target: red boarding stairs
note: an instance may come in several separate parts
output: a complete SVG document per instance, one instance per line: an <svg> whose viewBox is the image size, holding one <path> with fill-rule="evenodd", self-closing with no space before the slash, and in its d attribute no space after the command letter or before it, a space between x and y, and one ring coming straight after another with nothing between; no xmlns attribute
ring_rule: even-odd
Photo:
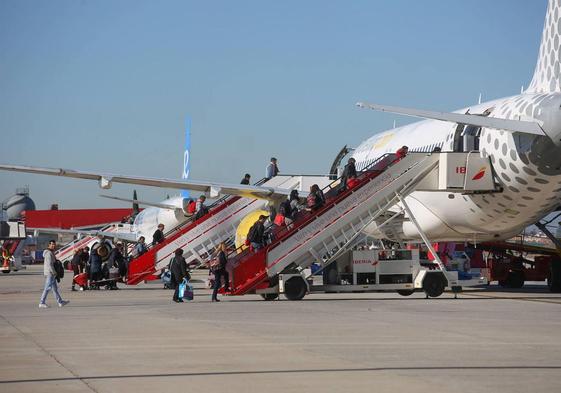
<svg viewBox="0 0 561 393"><path fill-rule="evenodd" d="M274 241L256 253L247 249L235 251L229 255L229 265L231 269L231 290L230 295L241 295L276 285L276 276L288 269L300 269L310 266L313 262L330 263L333 255L351 243L364 228L398 202L398 195L403 196L412 191L417 184L438 165L438 155L412 153L400 160L393 154L387 154L374 161L360 173L353 186L340 193L340 178L323 189L326 201L323 207L313 212L301 211L291 226L274 231Z"/></svg>

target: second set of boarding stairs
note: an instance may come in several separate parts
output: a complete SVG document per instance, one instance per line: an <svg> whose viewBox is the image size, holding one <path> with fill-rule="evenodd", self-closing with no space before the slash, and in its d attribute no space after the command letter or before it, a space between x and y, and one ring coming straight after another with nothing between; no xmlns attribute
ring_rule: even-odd
<svg viewBox="0 0 561 393"><path fill-rule="evenodd" d="M85 247L89 247L90 250L95 243L99 241L98 237L90 234L85 236L80 236L74 240L66 244L62 247L56 251L55 255L57 260L62 262L71 261L76 251ZM101 228L99 232L111 233L112 232L117 232L122 224L110 224Z"/></svg>
<svg viewBox="0 0 561 393"><path fill-rule="evenodd" d="M209 212L197 220L189 220L177 226L165 234L165 238L163 242L154 246L150 246L147 252L131 261L128 268L127 285L135 285L145 280L154 279L156 274L167 267L176 249L182 249L184 257L188 263L195 262L200 265L207 262L217 246L222 242L233 242L238 226L243 218L254 211L266 208L267 200L246 198L237 196L225 196L209 206ZM262 180L256 185L288 189L302 189L306 182L302 176L280 175L268 180Z"/></svg>
<svg viewBox="0 0 561 393"><path fill-rule="evenodd" d="M488 159L475 154L465 153L442 153L436 154L412 153L399 160L395 154L387 154L375 161L359 174L356 184L350 189L341 192L338 179L323 190L326 202L324 206L315 212L300 211L291 226L285 227L274 234L274 241L256 252L245 250L229 256L231 275L231 295L240 295L275 286L278 274L300 272L315 262L325 267L343 252L351 247L365 228L375 220L379 218L393 206L401 204L411 214L404 202L403 198L414 190L425 191L472 192L473 185L467 180L466 173L488 166L488 176L485 180L485 185L476 185L477 192L495 192L496 187L491 174L491 164ZM464 168L458 170L457 164ZM389 214L390 219L396 215Z"/></svg>

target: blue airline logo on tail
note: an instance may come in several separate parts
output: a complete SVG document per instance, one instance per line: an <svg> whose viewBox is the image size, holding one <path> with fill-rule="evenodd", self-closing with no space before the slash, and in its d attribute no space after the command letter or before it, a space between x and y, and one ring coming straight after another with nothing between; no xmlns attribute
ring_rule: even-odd
<svg viewBox="0 0 561 393"><path fill-rule="evenodd" d="M184 150L182 178L187 179L190 173L190 139L191 119L187 115L185 123L185 146ZM184 198L189 198L189 190L182 190L180 195Z"/></svg>

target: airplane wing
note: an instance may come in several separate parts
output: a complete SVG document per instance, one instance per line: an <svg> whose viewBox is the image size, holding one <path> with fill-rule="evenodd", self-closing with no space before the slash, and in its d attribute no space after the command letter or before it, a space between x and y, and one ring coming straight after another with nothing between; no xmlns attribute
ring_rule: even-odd
<svg viewBox="0 0 561 393"><path fill-rule="evenodd" d="M285 197L289 195L292 190L272 187L197 181L184 179L180 180L157 178L140 177L123 175L82 171L58 168L49 168L0 164L0 170L66 177L98 181L99 185L102 189L109 189L115 183L131 184L183 190L188 189L203 193L207 193L213 198L222 194L231 195L236 195L256 199L261 199L272 200ZM306 196L304 192L299 194Z"/></svg>
<svg viewBox="0 0 561 393"><path fill-rule="evenodd" d="M134 203L147 206L155 207L163 209L172 210L176 210L183 211L180 207L172 205L160 203L151 202L143 201L136 199L130 199L107 195L100 194L99 196L104 198L116 200L125 202Z"/></svg>
<svg viewBox="0 0 561 393"><path fill-rule="evenodd" d="M445 121L451 122L459 124L490 128L514 132L518 132L546 136L546 134L538 122L505 119L481 116L477 115L456 113L431 111L400 107L358 102L356 105L361 108L367 108L379 111L394 113L408 116Z"/></svg>
<svg viewBox="0 0 561 393"><path fill-rule="evenodd" d="M67 229L53 228L27 228L39 233L66 234L81 235L82 237L89 236L94 236L101 235L107 238L114 238L125 241L130 242L137 242L137 236L135 233L121 232L116 231L114 232L110 231L92 230Z"/></svg>

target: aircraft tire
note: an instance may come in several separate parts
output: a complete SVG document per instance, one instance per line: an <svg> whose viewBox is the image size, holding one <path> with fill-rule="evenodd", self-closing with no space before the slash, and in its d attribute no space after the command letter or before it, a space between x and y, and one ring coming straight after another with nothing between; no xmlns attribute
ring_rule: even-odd
<svg viewBox="0 0 561 393"><path fill-rule="evenodd" d="M423 285L422 286L424 291L428 297L438 297L444 292L446 285L445 279L441 273L431 273L426 275L423 281Z"/></svg>
<svg viewBox="0 0 561 393"><path fill-rule="evenodd" d="M524 276L523 272L519 271L513 271L508 274L508 276L506 280L506 287L511 288L518 289L523 287L524 285Z"/></svg>
<svg viewBox="0 0 561 393"><path fill-rule="evenodd" d="M278 294L276 293L264 293L259 295L266 301L270 301L274 300L278 298Z"/></svg>
<svg viewBox="0 0 561 393"><path fill-rule="evenodd" d="M414 289L405 289L403 290L398 290L396 291L399 295L404 296L408 296L412 295L415 291Z"/></svg>
<svg viewBox="0 0 561 393"><path fill-rule="evenodd" d="M2 273L6 274L10 273L11 270L9 269L4 270L3 268Z"/></svg>
<svg viewBox="0 0 561 393"><path fill-rule="evenodd" d="M305 295L307 290L307 286L303 278L299 277L292 277L285 283L284 288L285 289L284 293L285 297L289 300L301 300Z"/></svg>

